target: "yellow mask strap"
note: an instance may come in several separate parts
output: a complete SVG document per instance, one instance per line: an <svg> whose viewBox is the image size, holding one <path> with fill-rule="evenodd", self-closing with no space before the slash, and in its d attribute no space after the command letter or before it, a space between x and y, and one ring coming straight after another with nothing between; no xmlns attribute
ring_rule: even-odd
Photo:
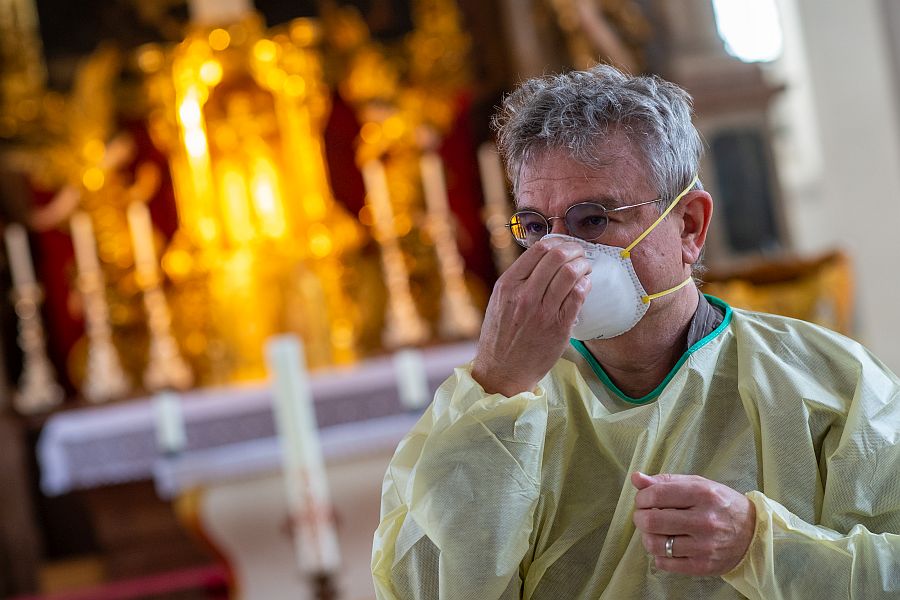
<svg viewBox="0 0 900 600"><path fill-rule="evenodd" d="M697 183L699 175L695 175L688 186L679 194L654 223L632 242L629 246L622 250L620 254L622 258L629 258L631 250L647 236L673 209L679 202L694 186ZM686 281L679 286L668 291L660 294L661 295L677 289L686 284Z"/></svg>
<svg viewBox="0 0 900 600"><path fill-rule="evenodd" d="M645 304L649 304L650 301L674 292L679 290L683 287L690 283L693 279L692 277L688 277L688 278L676 286L664 291L652 294L646 295L641 297L641 301Z"/></svg>

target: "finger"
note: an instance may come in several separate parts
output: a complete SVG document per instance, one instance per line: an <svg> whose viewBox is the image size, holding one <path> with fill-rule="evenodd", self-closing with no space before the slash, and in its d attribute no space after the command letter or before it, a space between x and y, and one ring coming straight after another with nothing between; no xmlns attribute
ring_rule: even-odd
<svg viewBox="0 0 900 600"><path fill-rule="evenodd" d="M533 246L527 249L504 272L503 277L519 280L525 280L529 278L538 264L550 249L567 242L565 240L557 238L551 238L549 239L542 239Z"/></svg>
<svg viewBox="0 0 900 600"><path fill-rule="evenodd" d="M643 473L639 471L636 471L631 474L631 482L639 491L655 483L655 480L650 476Z"/></svg>
<svg viewBox="0 0 900 600"><path fill-rule="evenodd" d="M642 543L649 554L660 557L666 557L666 545L669 538L673 538L672 551L675 558L687 558L702 555L705 550L699 546L696 540L692 536L684 535L670 536L646 533L642 533Z"/></svg>
<svg viewBox="0 0 900 600"><path fill-rule="evenodd" d="M537 279L544 280L548 284L562 265L580 258L583 259L585 255L585 250L580 246L572 242L563 241L557 238L546 241L547 243L554 242L558 242L551 247L547 248L540 260L534 268L528 280Z"/></svg>
<svg viewBox="0 0 900 600"><path fill-rule="evenodd" d="M698 480L678 480L672 482L656 483L638 491L635 498L635 507L640 508L691 508L705 503L711 493L711 482Z"/></svg>
<svg viewBox="0 0 900 600"><path fill-rule="evenodd" d="M556 245L546 251L527 279L526 286L523 292L532 298L543 300L552 279L562 266L577 259L584 257L584 249L578 245L570 242L564 242ZM556 238L548 241L558 241Z"/></svg>
<svg viewBox="0 0 900 600"><path fill-rule="evenodd" d="M565 298L560 308L560 322L568 325L573 324L585 300L591 289L592 283L590 277L586 276L580 279Z"/></svg>
<svg viewBox="0 0 900 600"><path fill-rule="evenodd" d="M592 262L585 258L577 258L561 266L551 280L543 297L542 303L546 310L558 311L566 298L583 277L590 273L592 268Z"/></svg>
<svg viewBox="0 0 900 600"><path fill-rule="evenodd" d="M651 484L666 483L670 483L682 481L692 481L701 480L710 481L702 477L695 475L691 475L671 473L662 473L654 475L645 475L649 480Z"/></svg>
<svg viewBox="0 0 900 600"><path fill-rule="evenodd" d="M668 536L673 535L682 535L694 533L702 529L701 517L695 511L679 509L639 509L634 511L633 520L634 524L641 532Z"/></svg>

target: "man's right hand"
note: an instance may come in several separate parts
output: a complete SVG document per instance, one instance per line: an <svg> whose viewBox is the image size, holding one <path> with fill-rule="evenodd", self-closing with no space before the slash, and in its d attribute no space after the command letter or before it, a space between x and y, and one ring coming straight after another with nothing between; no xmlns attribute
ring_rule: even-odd
<svg viewBox="0 0 900 600"><path fill-rule="evenodd" d="M543 239L524 252L496 282L488 305L472 369L472 377L489 393L499 393L508 397L526 391L531 391L550 370L563 353L576 318L590 289L591 262L585 257L584 250L579 244L559 238Z"/></svg>

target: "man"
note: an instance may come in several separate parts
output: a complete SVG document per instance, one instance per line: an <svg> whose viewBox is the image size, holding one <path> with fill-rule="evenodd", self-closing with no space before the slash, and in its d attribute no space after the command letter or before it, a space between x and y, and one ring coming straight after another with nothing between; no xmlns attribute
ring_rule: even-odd
<svg viewBox="0 0 900 600"><path fill-rule="evenodd" d="M732 309L720 300L700 295L690 273L700 259L712 212L712 200L696 181L702 144L690 120L690 98L682 89L656 78L626 76L608 66L528 81L506 99L498 119L499 137L518 204L509 229L526 250L498 281L489 303L475 359L444 382L427 413L400 445L386 474L372 569L379 598L760 598L897 598L900 587L900 382L861 346L826 329L791 319Z"/></svg>

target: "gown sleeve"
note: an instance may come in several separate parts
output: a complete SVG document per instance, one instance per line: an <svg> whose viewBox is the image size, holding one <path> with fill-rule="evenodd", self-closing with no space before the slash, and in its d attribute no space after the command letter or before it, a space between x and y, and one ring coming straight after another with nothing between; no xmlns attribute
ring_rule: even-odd
<svg viewBox="0 0 900 600"><path fill-rule="evenodd" d="M722 578L744 595L753 599L777 600L799 598L846 598L875 599L900 597L900 392L896 378L889 374L875 374L876 383L860 381L843 423L832 428L825 437L819 459L824 483L820 515L816 524L808 523L791 512L781 503L757 491L747 494L756 507L757 521L754 537L742 562Z"/></svg>
<svg viewBox="0 0 900 600"><path fill-rule="evenodd" d="M548 411L545 391L541 388L511 397L486 394L467 368L460 368L438 389L433 403L399 446L387 470L382 491L381 521L374 536L372 570L377 599L504 599L520 597L523 576L519 567L528 551L539 494L541 466Z"/></svg>

